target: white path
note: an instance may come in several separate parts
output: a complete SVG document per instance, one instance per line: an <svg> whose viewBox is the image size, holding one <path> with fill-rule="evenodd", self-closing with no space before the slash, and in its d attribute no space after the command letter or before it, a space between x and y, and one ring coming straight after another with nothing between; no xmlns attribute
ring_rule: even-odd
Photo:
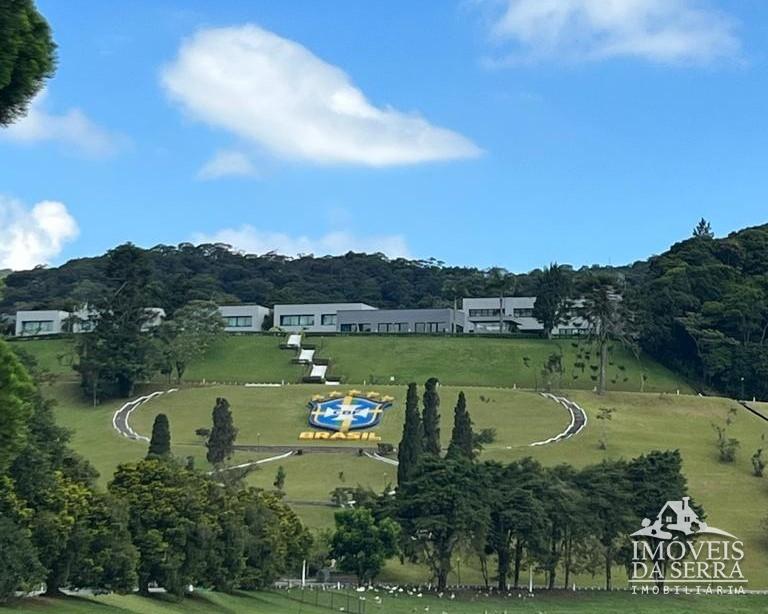
<svg viewBox="0 0 768 614"><path fill-rule="evenodd" d="M208 475L212 475L224 471L246 468L252 466L271 462L287 458L295 454L295 451L290 451L283 454L241 464L234 466L228 467L218 470L208 472Z"/></svg>
<svg viewBox="0 0 768 614"><path fill-rule="evenodd" d="M568 439L574 436L583 430L587 423L587 413L577 404L564 397L557 396L549 393L540 393L545 398L550 399L562 405L569 413L571 418L568 427L562 432L555 436L543 441L531 443L530 446L539 446L554 443Z"/></svg>
<svg viewBox="0 0 768 614"><path fill-rule="evenodd" d="M394 466L399 466L399 461L392 459L382 456L375 452L369 452L365 451L364 454L366 457Z"/></svg>
<svg viewBox="0 0 768 614"><path fill-rule="evenodd" d="M158 391L135 399L126 403L117 410L113 415L112 424L114 429L121 435L130 439L138 441L149 441L148 437L136 433L129 424L130 415L139 407L150 400L155 398L161 395L175 392L179 389L174 388L166 391Z"/></svg>

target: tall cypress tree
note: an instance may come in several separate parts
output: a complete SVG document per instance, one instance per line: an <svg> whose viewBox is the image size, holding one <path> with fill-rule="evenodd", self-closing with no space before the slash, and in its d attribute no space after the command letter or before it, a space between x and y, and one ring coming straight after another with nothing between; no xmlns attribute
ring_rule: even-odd
<svg viewBox="0 0 768 614"><path fill-rule="evenodd" d="M433 377L427 380L425 384L425 391L423 395L423 410L424 452L428 454L439 456L441 452L440 439L440 418L439 411L440 399L437 391L438 379Z"/></svg>
<svg viewBox="0 0 768 614"><path fill-rule="evenodd" d="M418 408L418 395L416 383L410 383L408 386L405 409L405 416L402 439L398 448L398 484L404 483L412 477L419 458L423 451L423 430L421 418Z"/></svg>
<svg viewBox="0 0 768 614"><path fill-rule="evenodd" d="M153 425L151 438L148 451L147 458L164 458L170 456L171 450L171 439L169 421L165 414L161 413L155 417Z"/></svg>
<svg viewBox="0 0 768 614"><path fill-rule="evenodd" d="M231 457L234 451L234 444L237 434L237 430L234 425L229 403L225 398L217 398L215 406L212 413L213 425L210 435L206 444L208 449L207 456L207 460L212 464L216 465Z"/></svg>
<svg viewBox="0 0 768 614"><path fill-rule="evenodd" d="M454 422L451 439L446 457L457 459L461 458L474 459L472 420L466 406L466 399L462 390L458 396L457 402L454 412Z"/></svg>

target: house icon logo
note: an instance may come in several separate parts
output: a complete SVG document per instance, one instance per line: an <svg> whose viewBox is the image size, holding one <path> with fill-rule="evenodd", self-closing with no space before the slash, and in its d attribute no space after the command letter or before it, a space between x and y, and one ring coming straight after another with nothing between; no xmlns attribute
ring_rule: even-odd
<svg viewBox="0 0 768 614"><path fill-rule="evenodd" d="M662 508L654 520L645 517L642 522L642 528L631 535L631 537L647 537L662 540L671 540L682 537L688 538L694 535L705 534L718 535L735 539L733 535L725 531L710 526L700 518L696 511L690 506L690 497L685 496L680 501L668 501Z"/></svg>
<svg viewBox="0 0 768 614"><path fill-rule="evenodd" d="M689 594L743 594L747 581L741 568L745 554L743 542L730 533L707 524L691 503L689 496L678 500L667 501L654 519L645 518L642 522L642 528L631 534L633 555L630 564L629 580L633 594Z"/></svg>

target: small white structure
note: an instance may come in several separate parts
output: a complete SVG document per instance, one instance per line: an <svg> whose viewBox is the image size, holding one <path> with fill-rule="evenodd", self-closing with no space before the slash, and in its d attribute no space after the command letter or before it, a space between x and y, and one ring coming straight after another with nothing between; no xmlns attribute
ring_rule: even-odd
<svg viewBox="0 0 768 614"><path fill-rule="evenodd" d="M65 331L66 323L70 315L67 311L53 310L30 310L16 312L15 333L16 336L37 336L59 334Z"/></svg>
<svg viewBox="0 0 768 614"><path fill-rule="evenodd" d="M328 367L327 365L313 365L310 373L309 377L314 378L318 378L324 381L325 377Z"/></svg>
<svg viewBox="0 0 768 614"><path fill-rule="evenodd" d="M259 332L262 330L264 321L271 311L262 305L252 304L246 305L225 305L218 307L222 317L225 321L225 330L228 332Z"/></svg>
<svg viewBox="0 0 768 614"><path fill-rule="evenodd" d="M296 362L303 364L312 364L315 351L314 349L301 349L298 357Z"/></svg>
<svg viewBox="0 0 768 614"><path fill-rule="evenodd" d="M301 349L301 334L290 334L285 344L285 347L290 348Z"/></svg>

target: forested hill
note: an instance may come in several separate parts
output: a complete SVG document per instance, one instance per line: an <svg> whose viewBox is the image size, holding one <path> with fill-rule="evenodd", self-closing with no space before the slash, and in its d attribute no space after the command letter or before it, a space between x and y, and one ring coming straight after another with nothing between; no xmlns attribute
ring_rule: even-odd
<svg viewBox="0 0 768 614"><path fill-rule="evenodd" d="M650 259L635 298L641 315L641 342L645 349L668 365L733 396L768 398L768 224L736 232L723 239L713 239L705 236L678 243L665 253Z"/></svg>
<svg viewBox="0 0 768 614"><path fill-rule="evenodd" d="M452 304L454 297L497 295L503 285L504 294L529 295L535 293L539 271L512 277L499 270L482 271L475 268L446 266L435 260L423 261L387 258L380 254L348 254L335 257L302 257L293 259L271 254L259 256L236 253L228 246L220 244L181 244L177 246L159 246L146 250L153 280L150 292L154 304L170 312L193 299L209 299L221 303L255 303L271 306L277 303L363 301L379 307L428 307ZM20 309L60 308L67 309L86 303L95 303L110 284L105 274L106 256L73 260L57 268L43 268L13 273L7 277L0 301L0 312L12 313ZM595 268L570 272L576 281L601 268Z"/></svg>
<svg viewBox="0 0 768 614"><path fill-rule="evenodd" d="M613 276L631 307L637 312L638 339L644 350L671 367L706 385L734 396L768 398L768 225L741 230L721 239L713 239L708 231L672 246L667 252L627 267L564 268L577 295L597 273ZM293 259L271 254L259 256L236 253L222 244L199 245L183 244L176 246L159 246L145 251L153 280L148 290L154 304L171 313L193 299L210 299L220 303L236 302L265 304L307 302L363 301L379 307L421 307L450 305L456 296L537 295L543 271L508 276L502 269L481 270L467 267L451 267L437 261L390 260L380 254L348 254L336 257L302 257ZM85 303L96 303L111 285L105 274L107 255L96 258L77 259L55 268L10 273L3 281L0 313L12 313L19 309L54 308L69 309Z"/></svg>

